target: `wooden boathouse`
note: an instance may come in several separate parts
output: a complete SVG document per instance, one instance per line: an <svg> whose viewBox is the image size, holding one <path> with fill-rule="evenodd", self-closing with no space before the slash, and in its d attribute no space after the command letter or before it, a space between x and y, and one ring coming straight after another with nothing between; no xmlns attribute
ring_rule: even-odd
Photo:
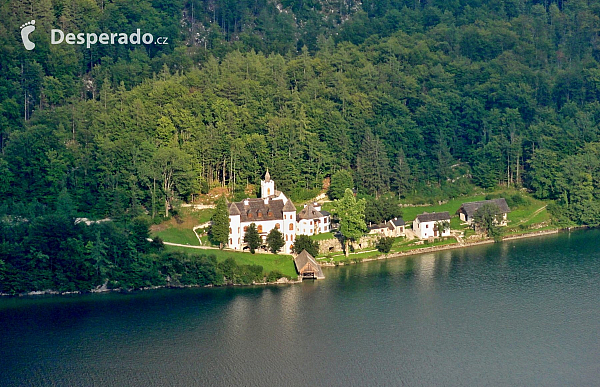
<svg viewBox="0 0 600 387"><path fill-rule="evenodd" d="M312 256L305 250L304 250L294 258L295 266L301 280L306 279L324 279L325 277L320 266Z"/></svg>

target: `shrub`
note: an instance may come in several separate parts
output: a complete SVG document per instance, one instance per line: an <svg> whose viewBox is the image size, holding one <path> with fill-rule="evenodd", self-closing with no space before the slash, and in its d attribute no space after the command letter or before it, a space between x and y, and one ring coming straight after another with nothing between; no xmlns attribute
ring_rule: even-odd
<svg viewBox="0 0 600 387"><path fill-rule="evenodd" d="M394 242L394 238L390 237L385 237L379 239L376 246L377 250L381 252L386 254L389 253L392 247Z"/></svg>

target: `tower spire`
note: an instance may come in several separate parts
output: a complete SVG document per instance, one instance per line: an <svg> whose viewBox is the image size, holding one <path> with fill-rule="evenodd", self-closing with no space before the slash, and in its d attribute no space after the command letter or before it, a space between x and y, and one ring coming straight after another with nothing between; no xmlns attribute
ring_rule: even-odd
<svg viewBox="0 0 600 387"><path fill-rule="evenodd" d="M265 176L265 181L268 182L270 181L270 176L268 168L267 168Z"/></svg>

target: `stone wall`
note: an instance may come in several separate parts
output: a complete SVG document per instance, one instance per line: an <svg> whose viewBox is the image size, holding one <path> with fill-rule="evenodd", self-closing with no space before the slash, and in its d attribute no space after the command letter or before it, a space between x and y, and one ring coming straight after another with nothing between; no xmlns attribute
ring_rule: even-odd
<svg viewBox="0 0 600 387"><path fill-rule="evenodd" d="M341 241L337 239L330 239L319 241L319 255L324 256L330 253L343 252L343 245ZM374 248L377 241L377 236L370 235L368 236L364 236L356 242L351 243L355 251L356 250L370 248Z"/></svg>

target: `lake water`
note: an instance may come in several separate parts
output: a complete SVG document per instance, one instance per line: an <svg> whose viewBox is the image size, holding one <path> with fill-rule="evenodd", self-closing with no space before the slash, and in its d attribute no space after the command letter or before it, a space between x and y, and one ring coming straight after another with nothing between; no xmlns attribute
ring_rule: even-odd
<svg viewBox="0 0 600 387"><path fill-rule="evenodd" d="M585 386L600 385L600 230L563 234L342 267L325 269L326 280L287 286L146 291L126 294L14 298L0 299L0 386L246 386L367 385L446 386L503 385Z"/></svg>

